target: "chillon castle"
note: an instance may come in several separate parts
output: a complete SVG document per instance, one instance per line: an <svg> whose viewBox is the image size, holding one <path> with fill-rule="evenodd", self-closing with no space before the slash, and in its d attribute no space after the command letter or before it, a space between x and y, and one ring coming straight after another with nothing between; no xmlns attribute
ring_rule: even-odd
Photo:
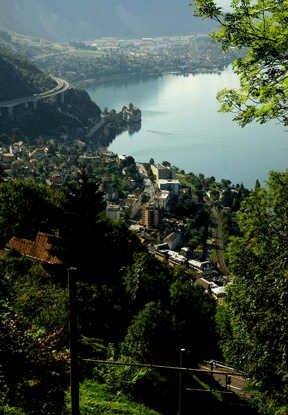
<svg viewBox="0 0 288 415"><path fill-rule="evenodd" d="M141 121L141 111L136 106L135 108L131 102L128 107L128 109L126 106L122 107L121 111L119 112L123 114L123 119L128 123L136 123Z"/></svg>

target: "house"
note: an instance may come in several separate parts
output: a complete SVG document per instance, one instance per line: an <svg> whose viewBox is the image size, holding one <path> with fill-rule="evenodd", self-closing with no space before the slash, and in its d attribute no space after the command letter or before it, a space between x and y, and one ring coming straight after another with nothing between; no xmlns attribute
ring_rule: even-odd
<svg viewBox="0 0 288 415"><path fill-rule="evenodd" d="M182 235L181 234L176 232L172 232L165 238L163 242L168 244L170 250L172 250L180 245L182 239Z"/></svg>
<svg viewBox="0 0 288 415"><path fill-rule="evenodd" d="M117 162L122 168L127 167L133 164L135 164L135 161L133 157L132 156L128 156L125 154L121 155L119 155L116 160Z"/></svg>
<svg viewBox="0 0 288 415"><path fill-rule="evenodd" d="M12 247L18 250L21 254L25 254L26 256L35 260L42 266L49 265L62 265L61 260L50 252L52 248L52 243L53 239L59 239L59 236L51 235L46 233L38 232L34 241L16 237L13 237L5 246L0 252L0 258L6 253L6 251Z"/></svg>
<svg viewBox="0 0 288 415"><path fill-rule="evenodd" d="M78 147L81 151L86 148L87 148L87 144L86 143L79 140L76 141L76 146L78 146Z"/></svg>
<svg viewBox="0 0 288 415"><path fill-rule="evenodd" d="M171 193L167 190L164 190L160 192L160 193L157 197L160 208L161 206L165 211L170 212L170 203L172 199L172 197Z"/></svg>
<svg viewBox="0 0 288 415"><path fill-rule="evenodd" d="M210 280L211 279L217 275L217 271L216 271L212 268L212 264L208 261L205 261L203 262L193 259L189 260L188 261L188 267L193 271L194 271L200 276Z"/></svg>
<svg viewBox="0 0 288 415"><path fill-rule="evenodd" d="M110 201L117 200L119 197L119 193L117 189L114 189L110 188L109 190L108 188L104 195L104 199L108 201Z"/></svg>
<svg viewBox="0 0 288 415"><path fill-rule="evenodd" d="M21 153L21 148L17 147L19 146L13 146L15 147L10 146L9 151L12 155L13 154Z"/></svg>
<svg viewBox="0 0 288 415"><path fill-rule="evenodd" d="M64 163L60 165L60 169L63 175L69 174L70 170L69 166L65 163Z"/></svg>
<svg viewBox="0 0 288 415"><path fill-rule="evenodd" d="M65 182L65 180L62 174L56 171L49 174L49 180L50 180L52 184L62 186Z"/></svg>
<svg viewBox="0 0 288 415"><path fill-rule="evenodd" d="M48 150L48 148L36 148L34 151L30 152L29 153L29 157L34 158L41 158L46 157Z"/></svg>

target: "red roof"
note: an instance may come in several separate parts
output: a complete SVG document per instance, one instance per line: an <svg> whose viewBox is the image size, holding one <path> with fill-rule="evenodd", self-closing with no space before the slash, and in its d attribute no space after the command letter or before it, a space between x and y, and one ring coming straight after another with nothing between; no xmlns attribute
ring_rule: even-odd
<svg viewBox="0 0 288 415"><path fill-rule="evenodd" d="M24 254L42 263L58 264L62 264L59 258L50 254L48 250L52 249L52 245L49 241L53 238L60 239L57 236L44 233L38 231L35 241L14 237L6 244L4 249L0 251L0 257L4 255L9 248L13 247L18 250L22 254Z"/></svg>

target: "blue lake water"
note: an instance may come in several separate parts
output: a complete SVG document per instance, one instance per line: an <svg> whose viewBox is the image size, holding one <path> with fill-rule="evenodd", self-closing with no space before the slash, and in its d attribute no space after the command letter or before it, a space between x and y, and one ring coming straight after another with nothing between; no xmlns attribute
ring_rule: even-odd
<svg viewBox="0 0 288 415"><path fill-rule="evenodd" d="M267 179L269 170L284 171L287 167L288 145L288 134L282 124L278 124L274 121L261 125L256 122L242 128L233 120L233 114L218 113L220 106L216 99L216 93L223 88L237 88L239 84L238 77L233 73L232 68L228 68L220 74L201 74L185 76L168 75L157 78L134 79L114 82L92 86L86 89L90 96L99 106L102 110L106 107L119 111L124 105L128 106L130 101L142 111L142 126L140 131L131 134L127 131L118 136L108 148L118 154L125 154L133 156L136 161L147 162L152 158L157 163L167 160L187 173L192 172L196 174L202 173L207 177L214 176L218 182L223 178L231 180L234 184L243 182L244 186L253 189L257 178L262 183Z"/></svg>

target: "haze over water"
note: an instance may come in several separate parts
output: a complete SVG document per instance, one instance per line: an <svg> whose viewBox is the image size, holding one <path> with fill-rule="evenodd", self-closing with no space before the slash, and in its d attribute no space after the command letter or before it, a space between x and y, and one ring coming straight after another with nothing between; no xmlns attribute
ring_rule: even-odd
<svg viewBox="0 0 288 415"><path fill-rule="evenodd" d="M288 145L288 134L285 130L283 124L278 124L274 121L261 125L255 122L242 129L237 123L232 121L233 114L218 113L220 106L216 99L216 93L223 88L237 88L239 84L238 78L230 67L220 74L201 74L185 76L166 75L155 79L151 78L135 79L114 82L93 86L86 89L90 96L99 106L102 110L107 106L109 111L113 108L118 112L124 105L128 106L130 101L142 111L142 127L140 131L132 134L127 131L116 137L108 149L118 154L125 154L133 156L138 162L149 162L151 157L157 163L167 160L187 173L192 172L196 174L202 173L207 177L214 176L218 182L223 178L231 180L234 184L243 182L245 187L254 189L256 179L260 180L261 184L267 179L269 170L284 171L287 167Z"/></svg>

